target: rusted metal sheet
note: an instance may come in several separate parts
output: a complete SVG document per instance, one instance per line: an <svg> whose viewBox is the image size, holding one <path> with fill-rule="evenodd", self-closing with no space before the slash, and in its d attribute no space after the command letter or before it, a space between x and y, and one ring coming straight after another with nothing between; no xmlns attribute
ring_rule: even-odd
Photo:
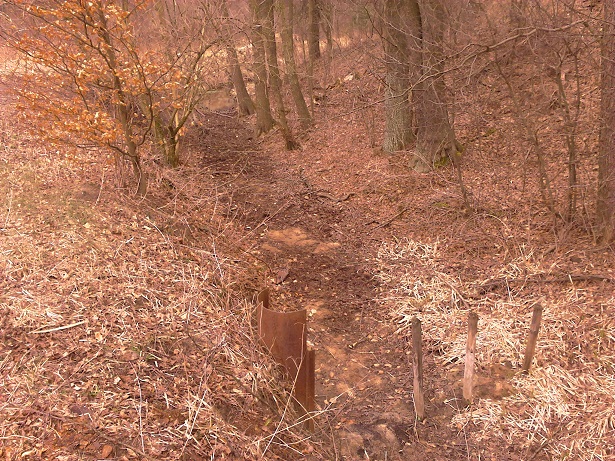
<svg viewBox="0 0 615 461"><path fill-rule="evenodd" d="M307 313L305 309L291 312L275 312L269 308L270 304L269 289L265 289L257 296L257 307L256 311L259 337L261 341L270 352L276 361L285 367L290 379L294 381L294 391L293 395L296 401L297 407L304 415L310 414L315 409L315 352L307 346ZM310 418L307 425L310 429L313 424Z"/></svg>

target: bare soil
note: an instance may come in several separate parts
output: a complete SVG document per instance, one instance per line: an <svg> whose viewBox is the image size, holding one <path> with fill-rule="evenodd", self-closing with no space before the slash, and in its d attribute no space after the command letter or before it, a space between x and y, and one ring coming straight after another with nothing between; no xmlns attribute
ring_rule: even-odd
<svg viewBox="0 0 615 461"><path fill-rule="evenodd" d="M397 459L402 451L413 452L416 428L412 407L406 341L395 333L395 327L376 302L379 289L373 275L376 251L380 240L386 235L385 225L378 229L386 217L360 201L365 185L360 178L369 173L358 166L363 159L358 158L353 172L360 181L347 182L336 177L340 171L349 172L347 155L340 153L340 158L328 157L304 150L288 153L275 144L262 146L252 143L242 146L227 139L251 139L249 128L233 119L212 116L208 133L220 132L220 138L209 136L203 150L203 161L209 170L224 171L229 181L229 198L238 206L238 217L256 241L251 255L265 268L266 277L259 287L273 286L273 306L280 310L307 309L310 317L310 339L317 352L317 403L324 412L318 423L318 431L333 438L346 459L365 459L368 453L371 459ZM433 459L429 446L430 436L443 437L431 428L421 451L427 459ZM446 437L454 446L455 440L446 430ZM323 172L331 179L324 184ZM383 166L387 159L376 159ZM279 275L287 275L280 284Z"/></svg>

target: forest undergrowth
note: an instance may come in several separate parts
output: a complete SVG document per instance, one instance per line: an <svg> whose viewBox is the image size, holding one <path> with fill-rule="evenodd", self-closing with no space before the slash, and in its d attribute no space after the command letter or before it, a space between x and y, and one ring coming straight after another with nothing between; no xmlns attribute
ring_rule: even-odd
<svg viewBox="0 0 615 461"><path fill-rule="evenodd" d="M86 157L67 157L24 135L6 107L2 116L0 190L3 206L0 245L1 258L0 335L0 453L3 459L211 459L257 459L284 443L298 444L304 452L309 442L301 442L292 431L283 430L295 422L284 416L288 395L281 382L279 370L258 345L251 326L253 305L246 289L258 272L244 258L250 243L235 227L229 205L220 204L208 172L184 169L173 178L182 182L177 190L156 182L145 199L133 199L129 189L122 188L113 165L97 165ZM272 444L271 426L280 428Z"/></svg>
<svg viewBox="0 0 615 461"><path fill-rule="evenodd" d="M464 146L463 181L470 193L471 209L465 204L454 168L447 164L427 175L408 171L405 154L386 156L372 145L381 138L383 121L374 107L381 98L374 42L337 50L335 64L319 73L321 96L316 128L300 139L302 149L287 153L276 133L231 149L220 164L204 164L204 157L223 154L205 140L230 133L215 133L216 125L196 124L179 170L164 170L151 164L150 190L144 199L134 198L114 165L91 162L87 152L72 157L25 134L8 98L3 105L0 132L0 290L0 455L7 459L367 459L534 459L615 460L615 370L614 250L596 244L590 222L593 171L588 150L580 160L581 203L575 221L565 222L545 209L535 174L536 164L516 137L511 105L493 72L482 75L478 93L458 93L457 135ZM322 413L314 435L302 430L289 406L289 383L259 345L254 332L252 295L268 283L287 309L305 307L312 296L337 309L324 319L313 314L310 331L323 359L317 371L317 400ZM346 428L376 424L398 404L412 415L409 325L414 315L422 319L425 342L427 417L422 423L404 415L390 445L380 445L364 431L357 446L348 441L359 433ZM479 313L476 401L466 408L460 402L462 368L469 311ZM331 255L310 266L315 250L272 244L272 234L289 228L309 230ZM519 370L533 306L538 302L545 308L535 363L527 376ZM388 378L378 395L351 375L351 361L358 361L365 372ZM339 364L326 347L340 338L350 344ZM328 389L329 380L349 383L339 395ZM278 265L290 268L288 281L275 280ZM553 189L563 191L564 176L556 174ZM558 147L553 140L550 159L556 164ZM502 116L485 124L485 111ZM352 265L352 277L334 279ZM254 169L260 158L268 161L266 168Z"/></svg>

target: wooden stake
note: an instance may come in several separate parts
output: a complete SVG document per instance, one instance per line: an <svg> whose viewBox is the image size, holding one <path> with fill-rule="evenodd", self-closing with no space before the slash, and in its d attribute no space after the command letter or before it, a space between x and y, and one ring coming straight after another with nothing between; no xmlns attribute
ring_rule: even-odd
<svg viewBox="0 0 615 461"><path fill-rule="evenodd" d="M466 349L465 364L465 368L463 382L463 397L467 404L473 403L473 386L475 359L476 339L477 335L478 315L474 312L470 312L468 319L468 335Z"/></svg>
<svg viewBox="0 0 615 461"><path fill-rule="evenodd" d="M415 410L418 420L423 420L425 416L423 381L422 337L421 321L415 317L412 320L412 332L413 354L413 384L414 404Z"/></svg>
<svg viewBox="0 0 615 461"><path fill-rule="evenodd" d="M540 304L536 304L534 307L530 328L528 340L526 347L523 365L522 370L527 373L531 366L533 359L537 342L541 321L542 316L543 308Z"/></svg>

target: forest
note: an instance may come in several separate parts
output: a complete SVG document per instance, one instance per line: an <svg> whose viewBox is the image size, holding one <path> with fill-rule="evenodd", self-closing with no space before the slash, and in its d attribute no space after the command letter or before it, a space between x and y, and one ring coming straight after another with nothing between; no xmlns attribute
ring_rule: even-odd
<svg viewBox="0 0 615 461"><path fill-rule="evenodd" d="M480 461L615 460L615 2L601 0L0 0L0 460L19 460L473 460Z"/></svg>

